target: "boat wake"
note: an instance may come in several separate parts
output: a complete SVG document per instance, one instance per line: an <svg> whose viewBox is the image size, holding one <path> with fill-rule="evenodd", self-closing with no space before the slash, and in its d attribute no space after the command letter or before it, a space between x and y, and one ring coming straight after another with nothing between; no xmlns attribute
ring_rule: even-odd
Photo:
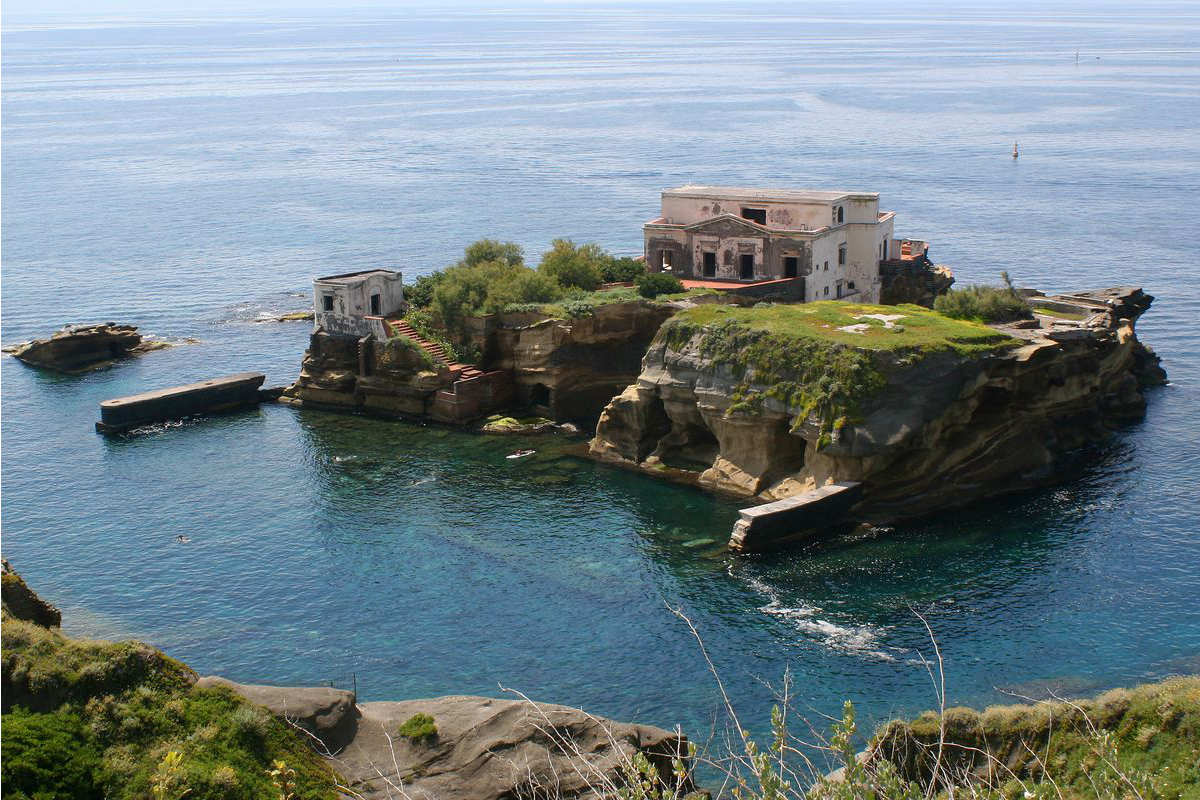
<svg viewBox="0 0 1200 800"><path fill-rule="evenodd" d="M809 605L790 605L783 603L775 589L755 577L739 576L749 586L768 600L767 604L757 607L760 612L785 621L804 636L806 640L816 642L827 649L887 661L896 661L898 656L880 643L886 629L879 626L839 624L821 616L822 608Z"/></svg>

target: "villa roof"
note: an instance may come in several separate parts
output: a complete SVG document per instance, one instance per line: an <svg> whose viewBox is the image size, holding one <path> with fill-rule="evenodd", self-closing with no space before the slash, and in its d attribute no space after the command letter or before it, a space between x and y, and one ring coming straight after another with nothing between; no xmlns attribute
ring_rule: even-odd
<svg viewBox="0 0 1200 800"><path fill-rule="evenodd" d="M362 280L369 276L377 274L388 276L398 275L398 271L377 268L373 269L315 278L315 281L329 283L353 283Z"/></svg>
<svg viewBox="0 0 1200 800"><path fill-rule="evenodd" d="M845 198L868 199L878 199L879 193L836 190L786 189L692 185L686 185L681 187L667 189L662 192L663 196L702 198L713 198L746 201L767 201L820 203L833 202Z"/></svg>

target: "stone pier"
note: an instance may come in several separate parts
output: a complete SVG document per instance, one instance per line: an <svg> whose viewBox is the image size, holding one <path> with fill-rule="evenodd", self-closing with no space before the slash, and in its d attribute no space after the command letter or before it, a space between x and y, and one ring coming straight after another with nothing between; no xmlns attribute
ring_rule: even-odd
<svg viewBox="0 0 1200 800"><path fill-rule="evenodd" d="M861 496L861 484L852 480L831 484L781 500L740 510L740 519L735 523L729 543L731 550L742 551L766 549L781 541L807 537L841 522L848 511Z"/></svg>
<svg viewBox="0 0 1200 800"><path fill-rule="evenodd" d="M266 378L262 373L247 372L181 386L172 387L104 401L100 404L101 420L96 423L96 429L104 434L117 433L142 425L185 417L193 414L217 412L257 404L262 399L259 388Z"/></svg>

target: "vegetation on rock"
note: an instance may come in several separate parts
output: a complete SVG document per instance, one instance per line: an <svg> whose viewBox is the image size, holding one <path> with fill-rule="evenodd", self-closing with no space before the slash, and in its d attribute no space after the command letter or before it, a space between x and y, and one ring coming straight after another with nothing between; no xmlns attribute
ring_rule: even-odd
<svg viewBox="0 0 1200 800"><path fill-rule="evenodd" d="M334 775L301 737L280 721L226 689L197 689L193 671L149 646L135 642L108 642L71 639L57 630L18 617L6 606L3 613L3 735L0 773L7 798L143 798L153 796L176 798L258 798L272 796L271 765L282 758L296 770L295 798L333 799ZM169 780L170 794L154 794L155 786Z"/></svg>
<svg viewBox="0 0 1200 800"><path fill-rule="evenodd" d="M758 413L767 397L776 400L794 414L793 431L813 417L820 430L818 447L828 443L838 429L857 418L861 403L881 391L888 382L882 368L888 361L907 366L932 353L946 350L970 357L1013 345L1017 340L980 324L950 319L915 305L877 306L825 301L799 305L761 305L750 308L719 305L701 305L682 311L666 323L658 334L672 350L680 351L694 341L700 355L718 368L727 368L739 382L727 413Z"/></svg>
<svg viewBox="0 0 1200 800"><path fill-rule="evenodd" d="M436 739L438 733L434 717L424 713L417 713L404 722L397 731L398 735L414 742Z"/></svg>
<svg viewBox="0 0 1200 800"><path fill-rule="evenodd" d="M642 297L653 298L660 295L680 293L684 291L684 286L676 276L663 273L645 273L637 278L636 283L638 292Z"/></svg>
<svg viewBox="0 0 1200 800"><path fill-rule="evenodd" d="M1005 286L969 286L963 289L951 289L934 300L934 310L951 318L989 323L1003 323L1032 317L1032 311L1027 301L1014 287L1007 273L1001 273Z"/></svg>

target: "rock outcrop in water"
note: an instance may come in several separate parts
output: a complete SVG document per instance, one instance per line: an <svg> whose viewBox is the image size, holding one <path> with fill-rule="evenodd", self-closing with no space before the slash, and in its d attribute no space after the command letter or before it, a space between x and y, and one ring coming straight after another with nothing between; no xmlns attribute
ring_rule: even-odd
<svg viewBox="0 0 1200 800"><path fill-rule="evenodd" d="M32 366L70 373L76 373L104 366L117 359L168 347L168 342L145 340L136 326L108 322L100 324L65 326L47 339L36 339L3 349L7 353Z"/></svg>
<svg viewBox="0 0 1200 800"><path fill-rule="evenodd" d="M687 311L665 324L647 352L640 377L605 408L589 450L595 457L661 474L664 466L688 468L710 489L774 500L838 481L862 481L863 493L854 515L873 521L922 515L997 494L1052 483L1060 478L1063 459L1072 451L1106 437L1113 427L1144 415L1143 386L1166 380L1155 355L1138 341L1133 325L1153 299L1136 288L1118 288L1032 301L1043 309L1034 320L994 328L952 320L914 306L872 307L825 303L765 308Z"/></svg>

